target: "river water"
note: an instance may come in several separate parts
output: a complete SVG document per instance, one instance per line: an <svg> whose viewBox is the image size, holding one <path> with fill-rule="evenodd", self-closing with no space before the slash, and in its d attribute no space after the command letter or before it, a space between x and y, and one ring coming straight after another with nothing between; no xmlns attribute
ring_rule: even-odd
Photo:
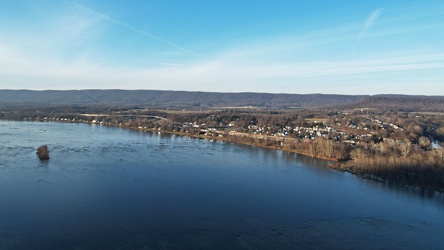
<svg viewBox="0 0 444 250"><path fill-rule="evenodd" d="M0 249L270 249L444 249L444 194L397 185L377 182L326 168L326 162L289 153L229 143L153 133L147 133L94 125L58 123L43 123L0 121ZM46 162L39 161L35 153L37 147L43 144L49 145L51 159Z"/></svg>

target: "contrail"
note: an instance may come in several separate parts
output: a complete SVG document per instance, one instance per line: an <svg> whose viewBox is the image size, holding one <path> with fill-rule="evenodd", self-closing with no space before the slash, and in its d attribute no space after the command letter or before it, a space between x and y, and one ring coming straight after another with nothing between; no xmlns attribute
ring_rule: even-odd
<svg viewBox="0 0 444 250"><path fill-rule="evenodd" d="M355 51L359 44L362 39L364 39L369 29L374 25L377 20L381 15L383 12L383 7L372 12L367 18L364 25L362 32L360 33L359 34L354 44L351 48L352 51Z"/></svg>
<svg viewBox="0 0 444 250"><path fill-rule="evenodd" d="M144 30L138 28L127 23L116 20L106 15L93 10L83 6L76 2L69 1L69 3L77 9L81 11L92 15L98 18L124 27L134 32L154 40L161 42L179 50L180 50L189 54L197 55L197 53L182 47L170 41L160 37L154 35Z"/></svg>
<svg viewBox="0 0 444 250"><path fill-rule="evenodd" d="M383 10L384 9L380 8L372 12L367 19L364 25L364 29L363 30L360 34L359 36L361 37L365 36L365 35L367 32L374 24L380 16L382 14Z"/></svg>

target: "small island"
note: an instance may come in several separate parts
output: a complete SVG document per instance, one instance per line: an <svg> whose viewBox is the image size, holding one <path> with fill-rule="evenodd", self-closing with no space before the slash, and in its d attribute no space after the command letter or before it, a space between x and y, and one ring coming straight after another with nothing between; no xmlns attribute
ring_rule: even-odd
<svg viewBox="0 0 444 250"><path fill-rule="evenodd" d="M37 154L40 160L48 160L50 159L49 154L49 150L47 145L43 145L39 147L38 148L36 154Z"/></svg>

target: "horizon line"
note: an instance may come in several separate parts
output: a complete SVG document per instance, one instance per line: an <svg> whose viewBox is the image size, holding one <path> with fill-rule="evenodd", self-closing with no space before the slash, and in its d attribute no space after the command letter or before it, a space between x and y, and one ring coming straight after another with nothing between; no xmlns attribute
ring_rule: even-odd
<svg viewBox="0 0 444 250"><path fill-rule="evenodd" d="M286 93L280 92L276 93L270 92L259 92L247 91L235 92L213 91L186 90L173 90L151 89L115 89L117 88L109 89L99 89L101 88L95 89L1 89L0 87L0 91L32 91L36 92L53 91L109 91L152 91L175 92L183 92L194 93L192 92L201 93L209 93L232 94L261 94L284 95L328 95L351 96L369 96L367 97L376 96L415 96L438 97L444 97L444 95L437 95L415 94L408 94L390 93L368 94L348 94L326 93Z"/></svg>

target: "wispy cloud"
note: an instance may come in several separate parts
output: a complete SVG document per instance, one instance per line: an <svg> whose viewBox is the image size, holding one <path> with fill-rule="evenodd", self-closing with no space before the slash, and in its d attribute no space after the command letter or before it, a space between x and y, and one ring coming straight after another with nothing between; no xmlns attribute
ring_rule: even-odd
<svg viewBox="0 0 444 250"><path fill-rule="evenodd" d="M175 66L173 67L183 66L183 64L177 63L173 63L161 62L158 64L166 66Z"/></svg>
<svg viewBox="0 0 444 250"><path fill-rule="evenodd" d="M444 75L444 51L438 39L430 39L430 47L424 47L422 40L415 42L414 31L430 30L438 34L443 27L440 21L426 27L424 22L412 22L424 17L416 14L409 23L398 28L397 22L407 20L394 14L385 20L386 27L375 32L371 32L378 24L384 9L378 9L369 14L363 24L355 22L319 30L311 30L306 33L285 34L264 39L253 39L238 43L229 43L203 55L196 57L187 56L195 53L184 48L131 25L67 0L55 16L48 15L50 26L39 25L47 31L44 36L38 28L36 33L20 31L16 33L0 30L0 88L63 89L107 88L150 89L163 89L238 92L245 91L266 92L301 93L374 94L381 93L444 94L444 86L442 82ZM95 39L103 34L103 22L126 29L143 39L150 39L173 48L169 51L173 56L163 53L153 58L113 55L114 49L107 51L98 50L94 45ZM383 46L369 42L358 53L350 53L348 44L382 36L386 37L385 41L390 41L389 46ZM406 40L408 46L398 46L400 39ZM406 35L402 37L393 35L400 32ZM116 59L126 58L116 63Z"/></svg>
<svg viewBox="0 0 444 250"><path fill-rule="evenodd" d="M370 28L372 28L378 19L382 14L383 13L383 9L381 8L372 12L368 17L365 22L364 27L362 31L359 35L360 38L364 37Z"/></svg>
<svg viewBox="0 0 444 250"><path fill-rule="evenodd" d="M188 54L197 55L195 52L178 45L176 43L155 35L142 29L140 29L136 27L125 22L120 21L112 18L102 13L95 11L80 4L76 2L70 1L69 3L74 7L79 10L86 13L90 14L98 18L109 22L126 28L131 31L139 34L148 38L158 41Z"/></svg>
<svg viewBox="0 0 444 250"><path fill-rule="evenodd" d="M337 59L318 61L282 62L270 62L267 57L257 58L246 57L237 51L229 53L223 53L199 62L180 64L161 63L157 67L143 68L114 68L91 62L82 62L65 64L52 60L39 60L15 53L5 47L0 47L0 75L4 75L3 82L15 83L15 87L30 81L35 83L40 82L35 88L74 88L89 88L94 85L98 88L122 88L122 83L127 83L123 88L136 89L162 89L216 91L247 91L301 93L311 93L315 92L373 94L384 92L389 93L407 93L415 91L424 94L431 94L444 91L436 78L442 77L443 73L438 73L435 78L427 77L427 72L444 70L444 53L435 53L431 51L408 51L392 52L352 59ZM399 84L409 82L410 87L400 90ZM423 88L424 84L437 85L433 90Z"/></svg>

